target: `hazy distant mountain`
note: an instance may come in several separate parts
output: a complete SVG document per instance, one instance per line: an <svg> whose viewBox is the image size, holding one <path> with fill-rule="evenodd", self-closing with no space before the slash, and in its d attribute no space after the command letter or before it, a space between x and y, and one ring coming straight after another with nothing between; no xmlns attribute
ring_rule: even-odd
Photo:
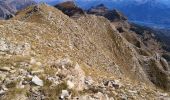
<svg viewBox="0 0 170 100"><path fill-rule="evenodd" d="M33 4L35 4L35 1L31 0L5 0L7 1L12 5L15 7L16 7L17 11L18 10L24 9L24 8Z"/></svg>
<svg viewBox="0 0 170 100"><path fill-rule="evenodd" d="M7 19L13 16L17 11L22 9L26 7L36 3L35 1L31 0L2 0L4 1L0 1L0 19Z"/></svg>
<svg viewBox="0 0 170 100"><path fill-rule="evenodd" d="M170 14L170 1L164 0L99 0L101 1L95 0L76 0L77 4L80 6L85 9L89 9L90 6L95 6L101 3L105 5L110 8L110 9L115 8L121 11L127 16L128 16L129 20L138 22L138 23L141 24L146 24L150 25L150 23L153 27L153 25L157 25L163 27L170 27L170 18L169 20ZM139 23L139 22L143 22L141 23Z"/></svg>
<svg viewBox="0 0 170 100"><path fill-rule="evenodd" d="M135 21L139 23L139 24L143 24L141 23L152 26L157 26L157 25L161 27L170 27L170 18L169 20L170 14L170 7L166 5L163 3L157 2L157 0L149 0L145 2L139 4L134 2L128 2L116 5L115 6L115 7L123 12L125 12L123 13L129 17L129 20Z"/></svg>

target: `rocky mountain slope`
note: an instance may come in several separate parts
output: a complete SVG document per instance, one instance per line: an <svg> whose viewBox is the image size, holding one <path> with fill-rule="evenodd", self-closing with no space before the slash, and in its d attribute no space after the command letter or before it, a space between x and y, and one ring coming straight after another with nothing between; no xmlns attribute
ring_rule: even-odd
<svg viewBox="0 0 170 100"><path fill-rule="evenodd" d="M121 20L112 23L107 19L101 16L90 15L86 14L82 16L73 19L73 18L66 15L57 9L45 4L31 6L17 13L17 15L11 19L6 21L0 21L0 95L0 99L5 100L55 100L59 98L63 100L67 99L72 100L106 100L104 99L113 100L117 100L121 99L130 100L142 100L146 99L148 100L157 99L155 100L164 99L169 99L170 94L167 93L163 90L169 90L169 66L166 60L160 56L157 52L144 45L142 41L136 44L125 36L125 34L134 34L128 36L134 36L137 40L142 38L135 37L135 30L133 30L129 24ZM132 31L128 31L127 29L131 29Z"/></svg>
<svg viewBox="0 0 170 100"><path fill-rule="evenodd" d="M33 4L37 4L33 1L31 0L1 0L0 3L0 19L8 19L15 15L15 13L19 10L23 9Z"/></svg>
<svg viewBox="0 0 170 100"><path fill-rule="evenodd" d="M71 1L67 1L67 2L60 3L54 6L57 8L67 15L70 16L74 17L78 17L85 14L85 13L81 8L77 7L75 3Z"/></svg>

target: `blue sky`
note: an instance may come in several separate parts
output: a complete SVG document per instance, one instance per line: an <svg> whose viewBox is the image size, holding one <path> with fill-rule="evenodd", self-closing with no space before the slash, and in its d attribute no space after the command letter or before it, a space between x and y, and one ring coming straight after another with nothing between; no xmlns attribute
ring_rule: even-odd
<svg viewBox="0 0 170 100"><path fill-rule="evenodd" d="M164 3L170 2L170 0L75 0L78 1L135 1L142 2L149 1L153 1L166 2ZM73 0L34 0L37 1L43 1L47 2L60 1L75 1Z"/></svg>
<svg viewBox="0 0 170 100"><path fill-rule="evenodd" d="M132 1L140 3L143 3L147 1L155 1L159 3L163 3L170 6L170 0L34 0L38 2L44 1L42 2L48 2L46 3L51 2L56 2L54 1L58 2L69 1L77 1L77 2L81 1L85 2L83 1L90 2L96 1L103 2L108 2L106 1L113 2L111 1L115 2L126 1Z"/></svg>

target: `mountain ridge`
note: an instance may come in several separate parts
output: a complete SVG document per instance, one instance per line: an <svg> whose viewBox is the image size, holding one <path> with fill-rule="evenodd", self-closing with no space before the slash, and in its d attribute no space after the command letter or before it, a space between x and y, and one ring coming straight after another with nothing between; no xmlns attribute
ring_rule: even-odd
<svg viewBox="0 0 170 100"><path fill-rule="evenodd" d="M158 40L153 30L149 28L132 24L121 18L117 11L113 12L112 17L116 17L116 20L109 20L109 18L102 14L109 12L106 10L98 12L102 8L94 8L99 14L78 13L79 17L74 17L81 8L77 7L72 3L69 5L61 3L62 9L58 9L46 4L32 5L18 12L14 17L7 20L1 20L0 27L0 85L0 99L4 100L8 100L12 99L17 100L30 100L34 99L38 100L45 99L50 99L89 100L99 100L97 99L105 100L106 98L109 100L121 99L140 100L146 99L150 100L155 99L170 99L170 94L167 92L170 88L169 78L170 74L169 64L162 54L169 53L162 48L162 42ZM73 7L78 9L69 9ZM67 10L73 14L66 12ZM71 2L65 2L69 4ZM126 16L122 15L120 16L124 17Z"/></svg>

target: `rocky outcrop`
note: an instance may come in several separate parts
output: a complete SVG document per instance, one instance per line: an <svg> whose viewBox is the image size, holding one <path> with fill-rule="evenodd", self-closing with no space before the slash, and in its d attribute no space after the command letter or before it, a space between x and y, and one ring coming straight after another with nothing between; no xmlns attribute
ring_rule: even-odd
<svg viewBox="0 0 170 100"><path fill-rule="evenodd" d="M85 14L86 13L82 10L84 9L82 9L77 6L76 5L73 1L66 1L68 2L60 3L54 6L57 8L67 15L71 17L79 17Z"/></svg>
<svg viewBox="0 0 170 100"><path fill-rule="evenodd" d="M126 20L128 19L120 12L115 9L111 10L110 11L107 7L106 8L104 4L99 4L101 5L98 5L95 7L90 8L87 12L89 14L94 14L99 16L103 16L109 20L112 21L118 21L123 20L121 21Z"/></svg>

